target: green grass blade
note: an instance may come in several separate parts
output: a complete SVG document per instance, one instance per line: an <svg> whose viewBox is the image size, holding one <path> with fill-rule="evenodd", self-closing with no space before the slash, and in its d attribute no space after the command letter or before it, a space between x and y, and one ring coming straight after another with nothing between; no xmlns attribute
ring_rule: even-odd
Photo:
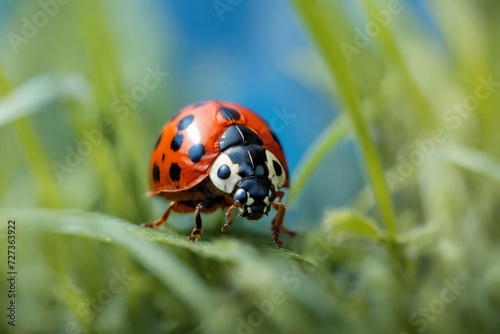
<svg viewBox="0 0 500 334"><path fill-rule="evenodd" d="M444 151L448 159L455 164L465 169L490 178L497 181L500 181L500 162L499 160L484 152L459 145L453 145L449 144Z"/></svg>
<svg viewBox="0 0 500 334"><path fill-rule="evenodd" d="M50 167L50 161L37 135L35 130L27 120L23 118L13 122L18 135L19 140L24 149L24 155L28 162L38 187L39 197L41 201L45 206L53 208L61 207L63 202L59 190L55 176ZM0 79L2 91L0 91L0 96L5 96L12 92L12 88L0 69Z"/></svg>
<svg viewBox="0 0 500 334"><path fill-rule="evenodd" d="M331 22L336 22L335 17L337 13L332 12L327 16L323 8L315 3L296 0L295 4L306 25L314 38L327 64L331 76L337 83L339 97L351 121L362 152L371 184L389 239L395 241L397 237L396 217L389 191L375 145L371 137L361 109L354 81L349 67L340 47L340 41L331 26Z"/></svg>
<svg viewBox="0 0 500 334"><path fill-rule="evenodd" d="M188 244L185 239L175 236L139 227L102 214L81 212L74 210L62 211L40 210L33 210L16 215L25 228L38 229L55 233L59 233L89 238L105 242L109 242L119 245L128 251L141 264L160 279L164 285L168 286L196 312L203 313L202 305L207 305L214 298L212 290L187 266L179 261L175 256L161 248L160 245L150 241L161 237L163 243L176 246L181 244L187 247L192 245ZM193 248L200 252L208 245L200 244Z"/></svg>
<svg viewBox="0 0 500 334"><path fill-rule="evenodd" d="M399 47L396 39L390 28L390 24L386 25L380 25L380 32L376 37L382 46L378 49L383 53L383 58L389 63L391 67L395 68L401 79L403 85L405 86L410 97L413 100L414 110L413 114L421 124L431 124L434 117L431 111L431 107L429 103L420 88L413 79L409 67L404 58ZM377 12L380 8L377 7L374 0L364 0L364 3L367 13Z"/></svg>
<svg viewBox="0 0 500 334"><path fill-rule="evenodd" d="M5 79L0 78L0 88L5 95L0 100L0 127L6 125L10 124L22 118L28 117L41 112L49 110L49 108L41 108L46 105L64 99L68 99L83 104L88 103L90 99L90 88L81 76L72 74L43 74L34 77L14 89L9 89Z"/></svg>

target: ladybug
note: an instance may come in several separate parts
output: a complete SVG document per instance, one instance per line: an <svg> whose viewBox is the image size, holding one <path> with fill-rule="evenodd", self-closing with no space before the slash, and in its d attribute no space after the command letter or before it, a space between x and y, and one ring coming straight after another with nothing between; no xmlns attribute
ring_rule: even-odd
<svg viewBox="0 0 500 334"><path fill-rule="evenodd" d="M182 213L195 212L195 227L187 241L195 242L202 234L201 212L214 212L217 208L227 209L225 223L220 230L224 232L233 222L232 211L239 208L239 215L249 220L258 220L264 215L268 215L272 207L278 211L270 224L274 243L280 247L282 243L279 237L280 231L289 236L295 235L282 226L286 207L281 201L285 193L279 189L289 187L288 168L284 153L278 138L262 118L246 107L231 102L213 101L206 101L184 107L169 121L164 125L151 156L149 168L150 195L162 197L172 202L160 218L143 226L154 228L165 223L171 211Z"/></svg>

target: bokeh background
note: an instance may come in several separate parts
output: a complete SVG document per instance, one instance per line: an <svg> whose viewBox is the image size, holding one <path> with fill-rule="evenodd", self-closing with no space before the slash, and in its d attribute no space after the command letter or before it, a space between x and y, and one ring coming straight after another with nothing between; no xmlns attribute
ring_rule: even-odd
<svg viewBox="0 0 500 334"><path fill-rule="evenodd" d="M342 332L355 333L472 332L497 333L500 328L499 199L500 103L499 38L500 6L493 0L468 1L382 0L339 1L193 0L173 1L63 0L20 1L2 0L0 7L0 142L1 264L0 294L7 296L7 221L16 219L17 316L15 328L2 319L0 331L16 333L267 333ZM299 234L295 239L285 238L286 250L273 248L267 218L255 223L239 219L222 235L223 211L204 216L204 240L193 245L184 241L193 225L193 216L172 214L167 225L155 232L137 226L160 216L168 203L146 197L149 154L164 123L186 104L208 99L230 100L245 105L265 118L282 141L290 168L292 186L284 200L288 207L285 225ZM2 297L1 308L5 311L10 299Z"/></svg>

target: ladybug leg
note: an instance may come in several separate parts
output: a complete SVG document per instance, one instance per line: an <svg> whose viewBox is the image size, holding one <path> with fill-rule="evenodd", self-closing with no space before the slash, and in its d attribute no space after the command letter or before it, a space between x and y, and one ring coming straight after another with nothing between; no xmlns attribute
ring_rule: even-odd
<svg viewBox="0 0 500 334"><path fill-rule="evenodd" d="M286 209L286 207L283 203L279 202L271 202L272 206L277 210L277 213L271 223L271 229L273 237L273 240L276 245L277 246L282 248L283 244L279 237L280 231L284 230L282 226ZM285 230L284 234L287 234L288 230Z"/></svg>
<svg viewBox="0 0 500 334"><path fill-rule="evenodd" d="M226 217L226 223L221 227L221 231L224 232L226 231L229 226L233 223L233 219L231 215L233 210L240 206L239 203L236 202L231 205L231 206L228 210L225 215Z"/></svg>
<svg viewBox="0 0 500 334"><path fill-rule="evenodd" d="M177 202L172 202L168 207L160 218L153 222L149 223L143 223L142 226L151 228L155 228L164 224L167 220L171 210L177 205Z"/></svg>
<svg viewBox="0 0 500 334"><path fill-rule="evenodd" d="M292 231L289 230L282 226L280 227L280 231L288 237L292 237L296 236L296 232Z"/></svg>
<svg viewBox="0 0 500 334"><path fill-rule="evenodd" d="M287 229L283 226L281 225L279 230L287 236L289 237L293 237L297 234L296 233ZM280 201L285 195L285 193L283 191L279 191L277 193L276 191L276 196ZM286 210L286 207L285 208Z"/></svg>
<svg viewBox="0 0 500 334"><path fill-rule="evenodd" d="M276 197L280 202L282 199L285 195L286 194L282 191L277 191L276 193Z"/></svg>
<svg viewBox="0 0 500 334"><path fill-rule="evenodd" d="M201 210L203 206L203 203L199 203L196 208L195 213L195 227L192 232L190 236L190 237L187 238L188 241L193 242L197 241L198 239L202 234L202 227Z"/></svg>

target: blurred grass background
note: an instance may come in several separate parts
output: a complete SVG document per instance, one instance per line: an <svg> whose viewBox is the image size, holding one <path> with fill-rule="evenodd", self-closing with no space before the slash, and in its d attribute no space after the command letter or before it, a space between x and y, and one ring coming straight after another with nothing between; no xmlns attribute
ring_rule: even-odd
<svg viewBox="0 0 500 334"><path fill-rule="evenodd" d="M181 2L72 0L67 3L4 1L0 4L0 151L3 157L0 167L1 220L17 219L17 327L9 326L4 315L0 331L16 333L307 333L416 333L498 333L500 329L500 229L496 217L500 214L499 69L500 5L494 1L294 1L228 1ZM297 239L284 239L288 249L273 248L267 220L254 224L239 219L226 234L219 233L223 212L204 216L205 233L201 242L189 245L184 238L192 228L192 215L173 215L166 227L157 231L140 228L136 224L157 218L167 203L145 197L149 155L162 124L183 105L209 98L232 100L249 106L264 116L282 139L292 170L292 187L285 200L289 208L285 224L299 232ZM163 72L156 88L146 91L144 100L127 102L127 95L136 95L150 71ZM2 260L0 294L6 296L6 263ZM2 259L6 259L7 227L1 228ZM3 311L9 301L2 296Z"/></svg>

